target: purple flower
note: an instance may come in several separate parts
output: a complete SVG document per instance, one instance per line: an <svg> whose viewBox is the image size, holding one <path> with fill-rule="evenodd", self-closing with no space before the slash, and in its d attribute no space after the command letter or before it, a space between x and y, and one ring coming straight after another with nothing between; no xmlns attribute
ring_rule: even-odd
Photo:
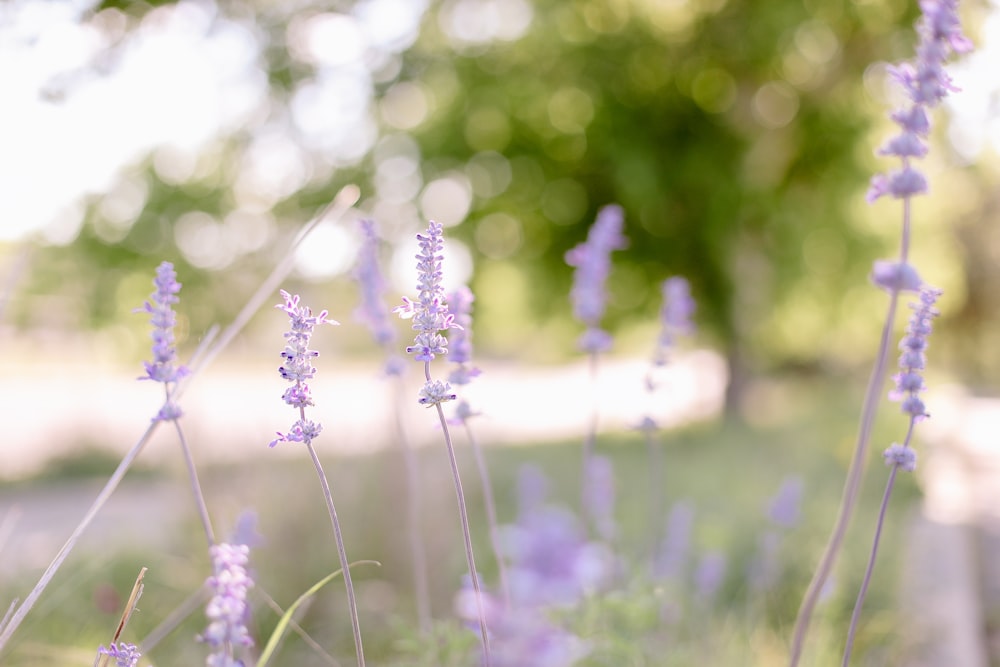
<svg viewBox="0 0 1000 667"><path fill-rule="evenodd" d="M123 642L116 643L111 643L108 648L101 646L98 651L100 655L106 655L116 660L116 667L136 667L139 658L141 654L135 645Z"/></svg>
<svg viewBox="0 0 1000 667"><path fill-rule="evenodd" d="M889 292L907 291L918 292L923 282L917 272L910 264L883 260L875 260L870 278L875 285Z"/></svg>
<svg viewBox="0 0 1000 667"><path fill-rule="evenodd" d="M917 464L917 456L915 451L910 447L896 443L893 443L890 447L885 450L883 454L884 460L887 466L896 466L907 472L913 472Z"/></svg>
<svg viewBox="0 0 1000 667"><path fill-rule="evenodd" d="M566 253L565 260L568 265L575 267L573 286L570 293L574 315L588 327L579 342L580 349L589 352L599 352L610 348L611 337L598 326L605 310L607 296L605 284L611 268L610 255L612 251L626 247L627 239L622 235L623 209L616 205L609 205L599 211L596 221L591 227L586 241Z"/></svg>
<svg viewBox="0 0 1000 667"><path fill-rule="evenodd" d="M685 501L681 501L674 504L667 519L666 533L658 552L654 566L656 577L662 579L672 581L680 581L684 575L689 556L692 530L694 519L694 509L690 503Z"/></svg>
<svg viewBox="0 0 1000 667"><path fill-rule="evenodd" d="M417 331L413 345L406 348L407 354L414 354L414 358L427 364L437 356L448 354L448 341L440 332L461 327L449 311L441 282L442 275L441 267L443 244L442 224L430 221L425 234L416 234L421 251L416 255L418 276L417 289L419 294L417 302L403 296L403 304L393 309L402 319L413 319L412 328ZM420 404L430 405L454 398L447 383L428 381L420 393Z"/></svg>
<svg viewBox="0 0 1000 667"><path fill-rule="evenodd" d="M504 540L509 559L508 578L512 602L520 607L574 604L586 594L604 586L614 571L615 560L607 545L589 541L581 524L569 511L558 507L542 506L520 515L515 524L506 527Z"/></svg>
<svg viewBox="0 0 1000 667"><path fill-rule="evenodd" d="M248 614L247 593L255 584L246 569L249 559L249 546L223 543L210 547L214 573L205 581L214 594L205 608L209 623L208 628L196 638L215 649L205 662L208 667L234 666L242 663L233 660L233 648L240 645L249 646L253 643L245 624Z"/></svg>
<svg viewBox="0 0 1000 667"><path fill-rule="evenodd" d="M785 529L793 528L799 521L801 516L801 504L803 492L803 484L801 479L797 477L790 477L783 482L775 496L771 499L767 514L769 519L778 526Z"/></svg>
<svg viewBox="0 0 1000 667"><path fill-rule="evenodd" d="M320 433L323 426L305 419L305 408L314 404L306 381L314 378L316 370L311 361L320 354L308 348L312 334L316 326L322 324L337 325L336 321L327 319L328 312L324 310L314 317L310 308L299 305L300 296L280 290L284 303L275 306L288 314L290 321L289 331L284 334L285 347L281 354L284 363L278 370L281 377L294 384L283 393L283 401L300 411L300 419L295 423L287 434L277 433L278 437L268 445L273 448L278 442L301 442L308 443Z"/></svg>
<svg viewBox="0 0 1000 667"><path fill-rule="evenodd" d="M543 609L522 607L510 608L492 597L483 594L492 643L491 664L495 667L571 667L591 651L588 643L554 624ZM478 618L475 591L467 583L455 598L456 611L461 618L474 623Z"/></svg>
<svg viewBox="0 0 1000 667"><path fill-rule="evenodd" d="M354 314L356 318L367 326L371 332L376 343L389 351L397 338L397 332L391 323L389 310L382 298L385 288L385 281L379 265L378 253L379 241L373 220L361 220L360 224L363 235L363 241L353 275L360 288L360 303ZM399 375L404 368L393 355L386 363L385 371L387 375Z"/></svg>
<svg viewBox="0 0 1000 667"><path fill-rule="evenodd" d="M712 551L705 554L700 560L694 574L695 588L700 602L708 604L713 601L725 579L727 566L727 559L723 553Z"/></svg>
<svg viewBox="0 0 1000 667"><path fill-rule="evenodd" d="M900 371L894 377L895 387L889 394L890 400L899 401L903 412L909 414L915 421L927 417L926 408L919 394L925 389L922 374L926 362L925 351L928 344L927 340L932 330L932 321L940 312L933 306L943 291L930 287L925 287L920 291L919 302L910 304L913 311L904 336L900 344L901 355L899 359Z"/></svg>
<svg viewBox="0 0 1000 667"><path fill-rule="evenodd" d="M167 387L185 377L189 372L185 366L176 364L177 357L173 330L176 323L176 316L171 305L179 301L177 295L182 285L176 281L176 273L171 262L162 262L157 269L154 285L156 289L151 295L150 300L133 312L145 312L150 314L153 359L143 363L147 374L138 379L163 383ZM168 392L168 401L153 421L177 419L182 415L180 408L170 401Z"/></svg>
<svg viewBox="0 0 1000 667"><path fill-rule="evenodd" d="M664 281L661 286L663 299L660 314L661 331L658 340L653 362L657 366L665 365L668 352L673 346L678 335L690 335L694 330L694 326L690 318L695 311L696 305L690 294L690 289L688 281L682 277L671 277Z"/></svg>
<svg viewBox="0 0 1000 667"><path fill-rule="evenodd" d="M927 110L935 106L951 91L956 90L944 68L944 62L952 53L963 53L972 49L971 43L962 33L957 14L957 0L920 0L922 16L917 25L919 40L916 62L903 64L889 68L890 75L903 88L910 100L910 106L892 113L891 118L900 127L901 132L887 141L879 150L878 154L897 156L903 160L903 168L886 175L879 174L873 178L866 198L871 203L885 194L897 198L907 198L927 191L927 183L923 175L909 164L910 158L921 158L928 152L924 139L929 135L930 125Z"/></svg>

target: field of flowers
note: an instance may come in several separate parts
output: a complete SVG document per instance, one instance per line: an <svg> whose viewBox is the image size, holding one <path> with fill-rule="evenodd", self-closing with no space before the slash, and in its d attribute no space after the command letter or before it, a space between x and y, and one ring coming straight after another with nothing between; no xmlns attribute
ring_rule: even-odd
<svg viewBox="0 0 1000 667"><path fill-rule="evenodd" d="M383 247L376 222L362 221L363 246L354 273L362 297L352 324L365 325L383 357L384 390L371 398L396 425L394 446L383 452L339 460L331 454L339 433L313 380L336 363L316 353L314 338L336 335L334 314L280 287L289 266L279 266L232 324L205 334L200 348L186 364L179 360L174 331L183 302L182 279L168 261L154 268L152 295L135 310L149 319L153 348L136 391L162 391L162 405L95 497L83 518L33 587L17 582L2 589L13 600L0 623L0 654L6 664L174 665L366 665L526 667L653 665L891 664L903 622L895 613L893 568L876 564L897 561L898 526L915 489L903 479L918 466L912 437L929 412L923 401L927 349L941 291L925 283L908 258L912 199L929 187L915 162L926 154L931 110L952 88L944 60L971 47L959 28L955 0L922 0L917 58L890 70L909 101L891 116L899 129L878 151L899 161L898 169L873 177L868 199L897 198L902 206L899 256L875 263L869 280L886 294L887 310L858 425L854 387L791 389L810 394L779 425L758 429L727 419L669 432L657 426L657 393L670 390L671 364L697 341L697 307L683 276L664 279L658 337L650 343L649 372L638 380L652 409L630 432L604 433L597 390L614 338L602 325L614 252L629 244L626 211L612 203L600 210L586 241L565 254L574 284L568 297L581 327L578 350L589 361L591 401L579 405L580 439L505 449L481 447L476 435L476 417L490 409L465 400L465 385L483 382L472 345L476 296L466 287L447 292L442 284L448 265L443 226L433 221L419 235L411 295L388 295L380 263ZM187 438L185 415L212 407L186 403L185 392L266 303L276 305L274 349L281 354L277 377L259 379L263 387L282 387L289 420L259 440L273 449L299 448L304 457L268 460L267 446L242 465L198 466L198 443ZM75 548L157 431L171 435L190 504L163 509L184 514L183 528L152 550L143 546L76 553ZM903 433L877 433L875 418L891 378L888 400L898 404L909 425ZM413 445L411 412L420 411L441 446L417 450ZM888 472L865 481L874 446L880 450ZM560 403L561 395L536 395L528 384L519 400ZM911 308L905 332L896 331L897 310ZM412 339L400 340L396 317L411 325ZM405 377L420 376L415 396L406 391Z"/></svg>

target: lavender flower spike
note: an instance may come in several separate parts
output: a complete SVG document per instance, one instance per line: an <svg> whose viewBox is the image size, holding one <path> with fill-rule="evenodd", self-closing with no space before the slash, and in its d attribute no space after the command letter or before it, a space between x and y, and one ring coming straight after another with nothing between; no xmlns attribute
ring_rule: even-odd
<svg viewBox="0 0 1000 667"><path fill-rule="evenodd" d="M660 313L661 331L658 338L656 351L654 355L653 364L660 367L665 364L668 351L672 348L678 335L689 335L695 330L691 318L697 306L690 295L690 287L688 282L684 277L674 276L664 281L661 288L663 299Z"/></svg>
<svg viewBox="0 0 1000 667"><path fill-rule="evenodd" d="M361 219L360 223L363 239L353 275L360 288L360 303L354 314L355 318L367 326L377 344L387 351L388 357L385 367L385 375L396 376L402 374L404 367L401 357L389 351L394 349L397 336L397 332L390 322L390 312L382 297L386 289L385 280L379 264L378 252L379 242L374 221Z"/></svg>
<svg viewBox="0 0 1000 667"><path fill-rule="evenodd" d="M896 198L907 198L927 191L927 182L923 175L910 164L910 158L922 158L927 152L925 140L931 130L927 110L935 106L951 91L956 90L944 68L944 62L952 53L964 53L972 50L972 44L962 33L957 13L958 0L920 0L922 16L917 25L920 40L915 61L890 68L890 74L903 88L910 100L910 106L893 112L890 117L901 129L900 133L888 140L877 153L901 157L903 164L902 169L873 177L867 198L870 203L884 195L890 195Z"/></svg>
<svg viewBox="0 0 1000 667"><path fill-rule="evenodd" d="M178 419L182 414L180 408L169 400L169 385L177 382L190 372L185 366L176 364L177 356L173 331L176 323L176 316L171 305L179 301L177 295L182 285L176 281L176 273L172 264L165 261L160 264L153 282L156 289L151 295L150 300L133 312L145 312L151 315L150 322L153 327L151 334L153 342L152 348L153 362L143 362L147 374L138 379L163 383L168 390L168 402L159 412L154 421Z"/></svg>
<svg viewBox="0 0 1000 667"><path fill-rule="evenodd" d="M125 642L115 643L113 641L107 649L103 646L99 647L98 653L102 655L106 655L116 660L116 667L136 667L138 660L141 655L136 646Z"/></svg>
<svg viewBox="0 0 1000 667"><path fill-rule="evenodd" d="M925 388L922 375L926 362L925 351L927 347L927 339L932 330L932 320L941 313L933 306L943 291L925 286L920 293L920 302L911 304L913 311L908 324L905 335L900 343L900 372L893 377L895 387L889 394L890 400L901 402L902 412L911 415L912 420L919 421L927 416L925 405L919 395Z"/></svg>
<svg viewBox="0 0 1000 667"><path fill-rule="evenodd" d="M310 308L299 305L299 297L281 289L280 293L285 303L276 306L288 314L290 319L290 330L284 334L286 345L280 356L286 361L279 369L279 373L285 380L295 383L282 394L284 402L300 411L300 418L286 434L277 433L278 437L270 442L269 447L273 447L279 442L311 442L322 430L321 424L306 420L304 411L305 407L314 405L306 380L312 379L317 371L310 361L320 353L307 348L316 325L322 324L340 324L333 320L327 319L328 312L324 310L314 317Z"/></svg>
<svg viewBox="0 0 1000 667"><path fill-rule="evenodd" d="M623 209L616 205L610 205L602 208L590 230L586 242L575 247L566 253L565 260L568 265L575 267L573 286L570 295L575 316L588 327L579 341L580 348L587 352L598 352L607 350L611 343L610 336L598 326L604 314L607 296L605 285L610 269L610 252L627 246L627 239L622 235Z"/></svg>
<svg viewBox="0 0 1000 667"><path fill-rule="evenodd" d="M206 615L209 620L208 628L197 638L214 649L206 661L207 667L234 667L243 663L233 660L233 651L236 646L249 646L253 644L245 624L248 612L247 593L255 584L246 569L249 553L249 546L223 543L209 547L215 573L207 579L206 584L214 593L206 608Z"/></svg>
<svg viewBox="0 0 1000 667"><path fill-rule="evenodd" d="M416 234L421 251L416 255L418 276L417 287L419 294L417 302L403 296L403 304L392 310L404 319L413 319L412 328L417 331L413 345L406 347L406 353L414 355L415 360L430 363L436 356L448 354L448 340L439 333L444 330L461 328L454 320L454 315L449 312L441 282L442 276L441 267L443 243L442 224L430 221L425 234ZM447 382L433 382L429 378L421 392L420 403L428 406L455 399Z"/></svg>

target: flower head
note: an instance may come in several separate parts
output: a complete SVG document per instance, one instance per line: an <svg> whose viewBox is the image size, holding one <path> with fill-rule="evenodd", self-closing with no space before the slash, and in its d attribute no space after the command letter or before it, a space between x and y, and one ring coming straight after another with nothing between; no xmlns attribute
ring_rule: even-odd
<svg viewBox="0 0 1000 667"><path fill-rule="evenodd" d="M912 472L916 469L917 461L917 456L915 451L910 447L897 443L893 443L890 447L885 450L883 454L884 461L887 466L895 466L907 472Z"/></svg>
<svg viewBox="0 0 1000 667"><path fill-rule="evenodd" d="M308 347L316 325L325 324L335 325L339 323L327 318L328 313L325 309L317 315L313 315L311 309L300 305L300 297L280 290L284 303L275 306L288 314L290 321L289 331L284 334L285 348L280 354L284 362L278 371L282 378L294 384L284 392L282 398L284 402L300 411L300 418L286 434L277 433L278 437L268 445L273 448L278 442L300 442L309 443L322 429L321 425L305 419L304 412L305 407L314 405L309 387L306 382L315 376L316 370L311 361L320 354Z"/></svg>
<svg viewBox="0 0 1000 667"><path fill-rule="evenodd" d="M413 345L406 347L406 353L414 355L415 360L430 363L436 356L448 354L448 340L439 332L451 329L462 329L449 310L441 283L442 275L441 267L443 244L442 224L430 221L425 234L417 234L420 251L416 256L418 277L417 282L418 297L416 301L403 297L403 304L393 309L402 319L413 319L412 328L417 331ZM420 403L428 406L455 399L455 395L451 393L449 383L429 380L420 392Z"/></svg>
<svg viewBox="0 0 1000 667"><path fill-rule="evenodd" d="M234 666L240 663L233 660L233 648L238 645L249 646L254 644L245 624L248 614L247 593L255 584L246 569L249 559L249 546L223 543L209 547L213 565L213 575L206 580L206 584L212 591L213 595L206 607L206 615L209 621L208 628L196 638L215 649L205 662L208 667Z"/></svg>
<svg viewBox="0 0 1000 667"><path fill-rule="evenodd" d="M928 338L932 330L932 320L941 313L933 306L943 291L926 286L920 290L919 302L910 304L912 313L904 336L899 346L901 351L899 362L901 371L894 376L895 387L889 394L890 400L899 401L903 412L911 415L913 419L919 420L927 416L925 405L919 395L925 389L922 374L926 361L925 353L928 343Z"/></svg>
<svg viewBox="0 0 1000 667"><path fill-rule="evenodd" d="M382 298L385 288L385 281L379 263L378 255L379 241L373 220L360 220L363 241L353 275L360 288L360 303L354 314L356 318L368 327L376 343L387 350L391 349L397 337L397 331L391 324L389 310ZM386 362L385 371L387 375L398 375L404 370L394 354Z"/></svg>
<svg viewBox="0 0 1000 667"><path fill-rule="evenodd" d="M664 281L661 286L663 299L660 314L661 331L657 343L657 347L654 357L654 364L659 366L665 364L668 351L672 348L678 335L688 335L694 331L694 326L690 319L695 310L696 305L690 294L690 287L688 281L682 277L675 276Z"/></svg>
<svg viewBox="0 0 1000 667"><path fill-rule="evenodd" d="M99 654L108 656L116 660L116 667L136 667L139 658L141 654L135 645L123 642L111 643L109 647L101 646L98 650Z"/></svg>
<svg viewBox="0 0 1000 667"><path fill-rule="evenodd" d="M575 316L588 327L579 342L580 349L590 352L598 352L610 348L611 337L598 327L604 314L607 296L605 284L611 268L610 255L612 251L626 247L627 240L622 233L623 211L619 205L609 205L600 210L595 222L591 227L586 241L566 253L565 260L568 265L575 267L573 285L570 295Z"/></svg>
<svg viewBox="0 0 1000 667"><path fill-rule="evenodd" d="M892 113L891 118L900 128L900 133L888 140L879 150L878 154L897 156L903 160L903 168L886 175L880 174L873 177L867 196L871 203L885 194L900 199L927 192L927 182L923 175L908 162L912 158L922 158L927 152L925 141L931 125L926 111L935 106L950 92L956 90L944 68L944 62L952 53L964 53L972 49L971 42L962 34L957 12L957 0L920 0L922 16L917 25L919 40L916 62L903 64L889 68L890 76L905 90L911 105Z"/></svg>
<svg viewBox="0 0 1000 667"><path fill-rule="evenodd" d="M157 269L156 276L153 281L156 288L149 300L133 312L145 312L150 315L153 360L143 362L147 374L139 380L150 380L168 385L177 382L189 373L186 367L176 364L177 357L174 334L176 318L172 305L179 301L177 294L181 288L181 284L177 282L174 267L170 262L162 262ZM180 408L168 400L167 404L153 420L170 420L181 416Z"/></svg>

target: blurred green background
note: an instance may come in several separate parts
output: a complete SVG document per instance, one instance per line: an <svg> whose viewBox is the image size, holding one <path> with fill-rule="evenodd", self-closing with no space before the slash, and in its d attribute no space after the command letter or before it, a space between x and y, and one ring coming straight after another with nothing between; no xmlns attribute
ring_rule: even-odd
<svg viewBox="0 0 1000 667"><path fill-rule="evenodd" d="M686 275L698 304L698 347L714 348L729 364L729 404L749 419L702 424L673 437L666 496L692 499L706 515L696 541L744 560L760 527L762 502L790 473L803 476L808 506L786 589L764 601L752 601L735 573L713 622L737 640L695 640L691 660L747 665L746 656L718 656L719 646L752 646L764 664L780 654L802 589L830 522L850 450L863 379L875 349L886 298L865 279L873 260L897 253L901 210L896 202L864 203L869 176L896 166L873 153L893 129L886 117L894 103L883 64L912 56L916 3L899 0L417 0L61 3L21 0L0 5L0 120L0 368L10 387L51 364L81 371L38 401L108 392L87 361L107 362L127 376L149 352L148 323L131 311L148 297L154 268L164 259L174 262L183 285L178 334L185 359L211 324L228 323L287 250L296 233L348 183L361 188L357 209L336 223L320 225L297 255L297 270L284 286L347 324L359 298L350 271L360 239L355 219L373 217L387 242L385 260L394 291L412 294L412 237L431 217L446 225L446 280L468 281L476 292L476 356L542 365L577 360L565 252L582 241L600 206L622 204L630 247L613 255L607 324L617 336L615 355L646 355L654 335L662 279ZM933 192L915 205L912 258L927 281L946 289L932 345L932 371L984 392L996 391L999 226L991 111L996 54L985 44L954 72L965 91L935 117L934 148L925 163ZM49 592L15 649L21 664L81 663L104 636L139 563L149 564L158 599L135 622L144 633L203 581L206 562L193 530L164 546L151 538L123 556L119 542L100 543L112 526ZM330 568L319 503L308 480L296 495L300 465L250 457L247 468L213 467L205 475L212 510L229 521L248 504L259 508L270 543L259 551L261 579L285 603ZM384 569L358 575L375 656L399 655L412 614L397 504L399 463L385 453L338 461L333 474L352 557L380 559ZM490 452L504 520L511 519L510 488L520 462L541 461L564 500L577 497L575 442ZM461 565L447 482L434 479L428 540L447 573L435 582L435 611L446 617ZM833 665L883 479L872 476L842 587L827 612L823 649ZM70 487L88 502L112 462L81 446L125 448L117 433L95 443L69 442L74 455L51 468L41 495ZM277 361L275 315L269 303L231 349L229 372ZM880 580L863 643L880 657L893 631L891 576ZM645 471L637 436L617 434L598 444L614 457L623 488ZM331 591L308 619L311 632L336 638L350 655L339 593ZM377 364L379 353L360 326L337 331L337 355ZM996 22L996 7L983 0L962 3L965 30L978 42ZM196 611L163 651L197 662L203 648L189 642L202 623ZM628 508L646 501L641 489L625 499L624 542L641 548L647 525ZM879 424L878 443L898 436L901 420L894 410ZM3 501L28 503L31 485L8 484ZM269 366L254 379L277 400L279 382ZM15 437L34 428L25 415L7 413ZM29 571L4 588L4 599L23 594ZM899 519L916 493L910 483L892 510ZM21 548L38 564L53 551L47 544ZM129 404L121 415L142 427L149 414ZM132 483L143 489L164 470L148 471ZM197 411L215 416L211 397L199 400ZM899 533L886 536L890 564ZM289 544L303 551L289 568ZM472 483L473 515L483 513ZM260 613L261 635L274 620ZM62 419L54 406L45 422Z"/></svg>
<svg viewBox="0 0 1000 667"><path fill-rule="evenodd" d="M477 337L481 355L560 361L574 355L565 251L582 241L598 208L613 201L625 206L629 248L615 254L607 324L617 333L651 323L659 304L659 281L682 273L693 283L703 342L729 359L736 393L748 372L855 368L869 363L885 298L865 281L872 260L897 254L900 212L897 202L863 203L869 176L895 166L873 152L892 130L886 116L894 103L883 65L912 55L916 4L902 0L784 0L773 2L620 0L261 2L106 2L60 10L41 2L12 3L8 61L36 62L15 88L43 110L8 129L10 145L31 149L6 155L12 185L5 196L23 208L5 209L9 240L0 245L8 276L4 321L22 336L49 329L102 332L137 359L146 344L141 322L123 316L148 294L148 276L161 259L173 261L185 286L185 327L195 338L214 322L227 322L282 253L293 233L349 182L362 190L356 215L371 216L398 251L391 262L397 289L409 292L410 250L401 246L432 217L448 226L450 279L468 281L479 295ZM926 164L933 194L917 202L912 256L926 281L945 288L934 362L985 388L1000 366L1000 350L988 343L997 327L996 298L995 151L971 120L946 138L949 112L936 114L936 144ZM311 284L335 317L346 318L357 298L347 275L359 238L350 220L321 228L301 254L297 281ZM970 66L958 83L972 82L963 118L977 118L976 106L997 84ZM995 11L983 1L962 3L966 29L974 39ZM63 180L79 184L84 197L62 197Z"/></svg>

